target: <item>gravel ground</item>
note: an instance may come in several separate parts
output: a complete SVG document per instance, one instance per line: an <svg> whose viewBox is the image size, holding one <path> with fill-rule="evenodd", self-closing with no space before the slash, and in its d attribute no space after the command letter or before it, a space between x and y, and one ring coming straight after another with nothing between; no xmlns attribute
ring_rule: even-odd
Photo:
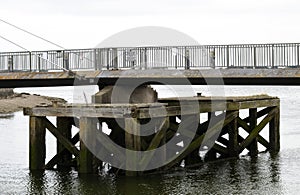
<svg viewBox="0 0 300 195"><path fill-rule="evenodd" d="M0 114L4 114L16 112L21 110L26 107L34 107L38 105L52 105L52 102L55 101L65 103L66 101L60 98L51 97L45 96L41 96L36 94L20 93L22 94L17 93L13 93L15 94L9 96L0 98Z"/></svg>

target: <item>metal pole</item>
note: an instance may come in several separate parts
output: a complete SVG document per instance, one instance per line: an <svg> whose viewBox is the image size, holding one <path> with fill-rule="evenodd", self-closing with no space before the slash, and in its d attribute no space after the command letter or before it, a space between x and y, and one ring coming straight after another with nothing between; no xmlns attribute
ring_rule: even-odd
<svg viewBox="0 0 300 195"><path fill-rule="evenodd" d="M210 51L210 61L209 59L210 63L210 67L214 69L215 67L215 48L211 48L213 49Z"/></svg>
<svg viewBox="0 0 300 195"><path fill-rule="evenodd" d="M298 43L296 49L297 47L297 52L296 50L297 54L296 53L297 56L297 66L300 66L299 61L299 46Z"/></svg>
<svg viewBox="0 0 300 195"><path fill-rule="evenodd" d="M190 69L190 60L189 51L185 46L185 69Z"/></svg>
<svg viewBox="0 0 300 195"><path fill-rule="evenodd" d="M274 55L274 44L272 44L272 68L276 67L275 66L275 65L274 62L275 64L274 60L275 62Z"/></svg>
<svg viewBox="0 0 300 195"><path fill-rule="evenodd" d="M31 56L32 58L31 52L29 52L29 63L30 73L32 70L32 61Z"/></svg>
<svg viewBox="0 0 300 195"><path fill-rule="evenodd" d="M145 46L144 51L144 66L146 70L147 68L147 49Z"/></svg>
<svg viewBox="0 0 300 195"><path fill-rule="evenodd" d="M256 50L256 46L254 46L253 48L254 52L253 50L254 55L253 53L254 61L253 59L254 63L254 68L256 68L257 64L256 59L257 61Z"/></svg>

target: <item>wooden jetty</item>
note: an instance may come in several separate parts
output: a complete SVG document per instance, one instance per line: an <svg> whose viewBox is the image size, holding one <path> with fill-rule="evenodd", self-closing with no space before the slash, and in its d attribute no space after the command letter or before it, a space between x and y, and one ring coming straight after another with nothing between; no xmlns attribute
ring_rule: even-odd
<svg viewBox="0 0 300 195"><path fill-rule="evenodd" d="M103 133L98 126L105 122L111 131L110 135L105 134L107 140L129 150L138 151L151 151L166 144L175 137L179 141L190 132L189 124L194 124L196 128L190 143L184 146L178 153L169 154L177 150L171 151L165 149L165 154L157 157L155 153L147 153L150 155L137 158L137 163L148 164L152 158L165 158L173 156L164 166L152 170L138 171L127 170L126 167L132 166L133 161L124 162L121 168L110 166L110 171L131 176L144 174L148 172L160 170L167 170L178 166L198 164L207 161L230 157L237 157L245 150L249 150L249 155L254 156L258 154L259 150L258 144L262 145L265 149L276 154L280 148L280 134L279 130L280 104L279 98L265 95L258 96L236 97L204 97L172 98L160 99L155 103L125 104L67 104L44 107L24 108L24 114L30 116L30 156L29 160L30 170L38 170L71 167L77 168L80 173L93 173L107 169L106 162L95 157L95 152L92 153L83 138L89 137L89 142L94 146L100 145L111 153L111 156L122 155L126 157L126 153L122 153L112 145L105 146L105 140L99 140L89 132L94 129L99 133ZM45 163L46 150L45 139L46 128L57 138L57 153L49 162ZM152 118L159 118L162 122L157 126L151 126L153 130L151 135L143 136L138 133L144 130L140 127ZM213 140L213 144L204 156L200 156L199 151L206 145L205 140ZM186 125L180 127L185 129L185 135L178 135L177 131L183 121L184 116ZM269 135L266 139L259 133L268 127ZM248 116L244 118L240 117L241 110L247 110ZM56 124L52 124L47 117L56 117ZM72 137L71 128L77 128L78 132ZM199 107L195 110L192 102L196 102ZM124 126L116 124L118 119ZM202 119L205 114L207 120ZM131 154L128 158L135 158ZM209 125L210 121L214 122Z"/></svg>

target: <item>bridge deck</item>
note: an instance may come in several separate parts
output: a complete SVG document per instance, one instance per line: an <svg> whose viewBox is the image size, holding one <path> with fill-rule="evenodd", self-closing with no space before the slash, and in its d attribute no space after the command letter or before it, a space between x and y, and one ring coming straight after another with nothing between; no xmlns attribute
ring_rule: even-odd
<svg viewBox="0 0 300 195"><path fill-rule="evenodd" d="M74 85L74 76L63 72L77 71L76 78L83 76L86 79L76 80L75 85L89 84L111 85L121 78L126 80L126 85L136 81L152 84L156 83L173 84L220 84L235 85L300 85L299 75L300 65L300 44L296 43L282 43L278 44L254 44L232 45L207 45L185 46L159 46L100 48L68 50L29 51L19 52L0 52L0 87L24 87L47 86L67 86Z"/></svg>
<svg viewBox="0 0 300 195"><path fill-rule="evenodd" d="M0 73L0 87L32 87L55 86L91 85L110 85L115 84L119 79L120 83L133 84L138 82L142 83L153 84L185 85L191 84L196 85L202 85L206 84L213 85L282 85L300 85L300 69L296 68L285 68L281 69L225 69L181 70L159 69L147 70L119 70L87 71L79 71L75 74L83 78L75 80L75 76L62 71L56 72L14 72Z"/></svg>

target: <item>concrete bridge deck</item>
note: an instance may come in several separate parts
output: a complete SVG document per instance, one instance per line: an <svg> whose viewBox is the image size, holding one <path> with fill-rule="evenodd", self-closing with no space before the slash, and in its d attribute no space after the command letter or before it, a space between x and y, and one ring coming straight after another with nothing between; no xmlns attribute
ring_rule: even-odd
<svg viewBox="0 0 300 195"><path fill-rule="evenodd" d="M67 72L60 71L52 72L12 72L0 73L0 88L11 87L33 87L56 86L90 85L110 85L114 84L121 79L122 83L126 82L126 84L135 83L158 84L181 85L191 84L194 85L223 85L300 85L300 68L281 68L279 69L229 69L177 70L164 69L142 70L110 70L80 71L74 72L75 74L70 74Z"/></svg>

